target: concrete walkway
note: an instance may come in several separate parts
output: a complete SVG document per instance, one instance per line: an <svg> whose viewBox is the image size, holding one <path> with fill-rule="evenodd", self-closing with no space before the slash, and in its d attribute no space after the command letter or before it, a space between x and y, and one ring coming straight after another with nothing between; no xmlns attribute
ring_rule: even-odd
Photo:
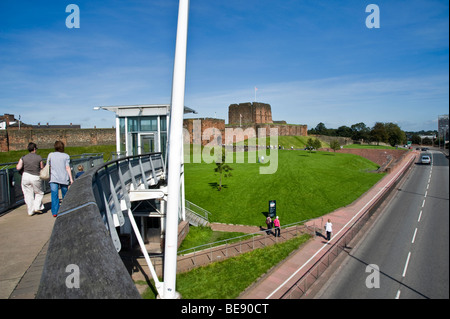
<svg viewBox="0 0 450 319"><path fill-rule="evenodd" d="M43 201L45 208L42 214L36 214L32 216L28 216L25 204L11 211L0 217L0 299L34 299L39 283L45 259L46 245L48 244L55 220L50 211L51 203L50 194L46 194Z"/></svg>

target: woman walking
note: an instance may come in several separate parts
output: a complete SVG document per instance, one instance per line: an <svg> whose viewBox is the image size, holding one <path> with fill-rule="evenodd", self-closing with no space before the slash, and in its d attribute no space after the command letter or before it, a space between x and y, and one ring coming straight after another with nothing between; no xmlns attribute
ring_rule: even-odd
<svg viewBox="0 0 450 319"><path fill-rule="evenodd" d="M274 223L275 231L275 237L280 237L280 229L281 225L280 224L279 218L277 215L273 222Z"/></svg>
<svg viewBox="0 0 450 319"><path fill-rule="evenodd" d="M62 198L64 198L67 192L69 185L73 183L73 179L70 167L70 158L68 154L64 153L64 143L61 141L56 141L54 145L55 152L49 154L47 159L50 164L50 182L52 206L51 210L54 217L57 217L58 211L60 206L59 197L59 189L61 189Z"/></svg>
<svg viewBox="0 0 450 319"><path fill-rule="evenodd" d="M41 213L43 208L42 200L44 194L42 181L40 178L40 171L43 167L42 157L36 153L37 149L37 145L31 141L28 145L28 149L29 153L21 158L16 166L16 169L23 172L22 175L21 187L24 195L24 199L27 206L27 211L29 216L32 216L36 213Z"/></svg>

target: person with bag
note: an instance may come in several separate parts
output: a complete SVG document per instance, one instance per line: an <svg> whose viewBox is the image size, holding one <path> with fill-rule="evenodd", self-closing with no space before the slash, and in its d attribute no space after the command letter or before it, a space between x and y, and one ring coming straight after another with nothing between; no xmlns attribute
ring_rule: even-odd
<svg viewBox="0 0 450 319"><path fill-rule="evenodd" d="M271 228L272 230L272 220L270 216L268 215L265 222L266 222L267 228L267 229L266 233L268 234L272 233Z"/></svg>
<svg viewBox="0 0 450 319"><path fill-rule="evenodd" d="M52 205L51 210L54 217L57 217L60 205L59 196L59 190L61 189L62 198L64 198L68 190L69 185L73 183L73 179L71 170L70 165L70 158L68 154L64 153L64 143L61 141L56 141L54 145L55 152L49 154L48 159L50 167L50 181L49 181L51 192L51 197Z"/></svg>
<svg viewBox="0 0 450 319"><path fill-rule="evenodd" d="M33 216L36 213L42 213L43 206L42 202L44 194L42 181L40 178L40 170L44 167L42 157L36 153L37 149L37 145L31 141L28 145L28 149L29 153L21 158L15 168L22 173L21 185L25 202L27 206L27 211L29 216Z"/></svg>

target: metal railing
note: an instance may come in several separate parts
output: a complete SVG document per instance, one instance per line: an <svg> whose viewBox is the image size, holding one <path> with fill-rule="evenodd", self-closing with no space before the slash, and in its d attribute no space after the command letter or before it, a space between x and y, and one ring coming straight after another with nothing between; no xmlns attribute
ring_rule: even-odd
<svg viewBox="0 0 450 319"><path fill-rule="evenodd" d="M107 294L113 298L138 296L136 288L128 274L118 253L121 246L117 228L126 225L128 219L140 244L143 244L133 216L131 192L138 190L153 195L153 190L150 186L159 186L158 182L165 179L165 166L160 153L153 153L123 158L100 165L88 171L75 181L67 193L59 210L50 241L38 296L57 298L66 298L76 296L80 298L102 298ZM69 289L59 283L66 281L67 273L62 265L77 264L83 271L83 275L87 277L79 289ZM58 247L64 242L64 247ZM158 278L153 277L156 283Z"/></svg>
<svg viewBox="0 0 450 319"><path fill-rule="evenodd" d="M209 224L209 218L210 212L195 204L185 199L186 218L192 223L196 226L201 225L205 226ZM189 214L193 214L190 217Z"/></svg>
<svg viewBox="0 0 450 319"><path fill-rule="evenodd" d="M271 230L263 229L260 231L201 245L178 251L177 266L179 270L184 271L189 270L244 253L260 248L263 248L277 243L286 241L303 234L309 234L314 237L321 227L315 224L315 220L311 219L285 225L280 227L282 236L278 237L273 236L275 230L273 227ZM153 254L151 257L153 264L158 274L161 274L162 268L162 254ZM309 223L313 220L313 224Z"/></svg>

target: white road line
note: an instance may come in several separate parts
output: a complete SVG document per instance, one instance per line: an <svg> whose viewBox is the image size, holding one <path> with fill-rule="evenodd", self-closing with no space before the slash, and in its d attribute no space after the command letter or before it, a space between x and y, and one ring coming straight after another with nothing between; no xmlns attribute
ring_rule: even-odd
<svg viewBox="0 0 450 319"><path fill-rule="evenodd" d="M400 290L398 290L396 295L395 299L399 299L400 297L400 292L401 294Z"/></svg>
<svg viewBox="0 0 450 319"><path fill-rule="evenodd" d="M404 270L402 276L403 277L405 277L407 269L411 254L411 252L409 252L408 255L405 265Z"/></svg>
<svg viewBox="0 0 450 319"><path fill-rule="evenodd" d="M269 299L288 282L300 271L312 260L326 247L329 246L329 242L332 240L343 230L368 206L387 188L389 188L393 182L404 170L407 165L409 165L410 161L408 161L397 173L384 187L380 189L381 190L357 212L336 234L332 237L330 241L325 244L310 258L300 267L287 279L276 288L273 292L268 295L265 299Z"/></svg>
<svg viewBox="0 0 450 319"><path fill-rule="evenodd" d="M425 203L426 200L424 198L422 205L422 209L424 207Z"/></svg>
<svg viewBox="0 0 450 319"><path fill-rule="evenodd" d="M410 243L414 243L417 232L417 227L414 232L413 239L412 237L412 242Z"/></svg>
<svg viewBox="0 0 450 319"><path fill-rule="evenodd" d="M422 214L422 210L421 210L418 218L418 222L420 222Z"/></svg>

